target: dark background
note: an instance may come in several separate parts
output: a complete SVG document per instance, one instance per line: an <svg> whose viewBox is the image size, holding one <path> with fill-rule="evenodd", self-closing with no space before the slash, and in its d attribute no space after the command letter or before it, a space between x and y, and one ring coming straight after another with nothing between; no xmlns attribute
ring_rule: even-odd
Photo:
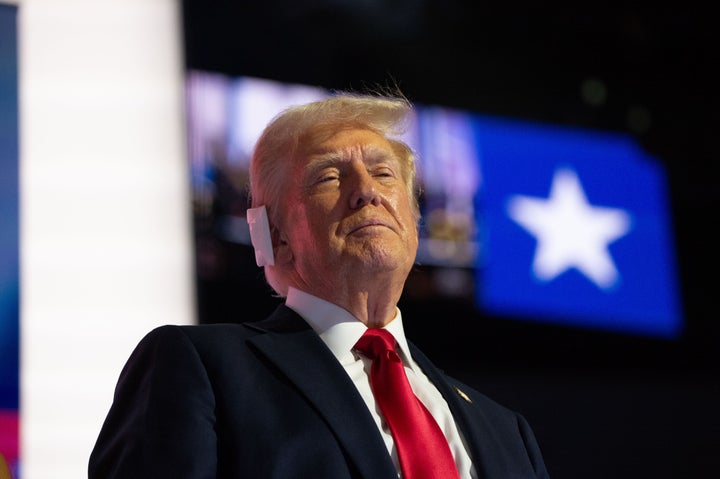
<svg viewBox="0 0 720 479"><path fill-rule="evenodd" d="M718 38L717 17L694 3L608 6L578 4L555 8L524 1L493 5L471 0L321 0L309 2L274 0L247 2L184 0L183 15L186 67L234 75L245 75L344 90L396 84L411 101L504 116L629 133L666 166L669 176L686 327L680 339L664 340L555 326L484 315L467 298L442 296L427 286L437 270L420 266L412 273L401 304L409 337L446 371L526 416L533 426L553 478L703 478L720 468L720 390L718 374L720 328L714 300L718 257L715 230L720 222L720 179L718 175ZM255 320L276 305L248 247L215 242L222 266L215 275L197 275L200 322ZM606 92L595 102L587 89L594 84ZM204 239L198 241L198 261L202 255Z"/></svg>

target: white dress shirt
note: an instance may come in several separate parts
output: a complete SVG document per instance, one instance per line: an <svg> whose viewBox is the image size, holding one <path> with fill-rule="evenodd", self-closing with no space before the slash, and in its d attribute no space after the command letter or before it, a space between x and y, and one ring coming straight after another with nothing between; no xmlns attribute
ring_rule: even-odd
<svg viewBox="0 0 720 479"><path fill-rule="evenodd" d="M368 328L343 308L296 289L290 287L285 304L305 319L333 353L354 383L372 415L400 476L400 467L392 435L375 401L370 384L370 372L372 361L353 349L357 342ZM438 390L429 380L411 357L404 333L400 310L396 308L396 317L383 328L391 333L398 343L399 354L403 362L410 385L415 394L435 419L448 441L461 478L468 479L476 477L473 465L461 434L457 427L446 402Z"/></svg>

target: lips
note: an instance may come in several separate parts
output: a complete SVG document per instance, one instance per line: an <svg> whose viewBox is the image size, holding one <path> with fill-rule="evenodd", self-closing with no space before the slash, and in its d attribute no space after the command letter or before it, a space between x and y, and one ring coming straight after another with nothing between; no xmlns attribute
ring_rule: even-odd
<svg viewBox="0 0 720 479"><path fill-rule="evenodd" d="M348 229L348 234L352 234L368 228L379 227L384 227L393 230L392 226L385 221L381 219L375 218L369 218L353 223Z"/></svg>

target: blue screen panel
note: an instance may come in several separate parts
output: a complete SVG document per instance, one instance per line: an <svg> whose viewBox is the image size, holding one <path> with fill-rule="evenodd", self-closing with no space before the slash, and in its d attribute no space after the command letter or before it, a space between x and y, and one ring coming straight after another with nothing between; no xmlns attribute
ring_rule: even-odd
<svg viewBox="0 0 720 479"><path fill-rule="evenodd" d="M666 179L662 166L627 136L477 116L474 123L483 179L476 206L482 251L478 258L476 289L480 308L493 313L577 326L665 337L676 337L681 333L682 325Z"/></svg>

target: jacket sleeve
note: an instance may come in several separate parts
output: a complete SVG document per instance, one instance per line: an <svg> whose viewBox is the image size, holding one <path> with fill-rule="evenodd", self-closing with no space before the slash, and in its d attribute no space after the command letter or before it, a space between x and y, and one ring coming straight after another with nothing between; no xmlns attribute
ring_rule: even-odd
<svg viewBox="0 0 720 479"><path fill-rule="evenodd" d="M202 361L193 344L180 327L166 326L152 331L139 344L124 367L116 388L113 402L90 458L89 479L138 478L181 478L195 479L216 477L215 401L210 381Z"/></svg>

